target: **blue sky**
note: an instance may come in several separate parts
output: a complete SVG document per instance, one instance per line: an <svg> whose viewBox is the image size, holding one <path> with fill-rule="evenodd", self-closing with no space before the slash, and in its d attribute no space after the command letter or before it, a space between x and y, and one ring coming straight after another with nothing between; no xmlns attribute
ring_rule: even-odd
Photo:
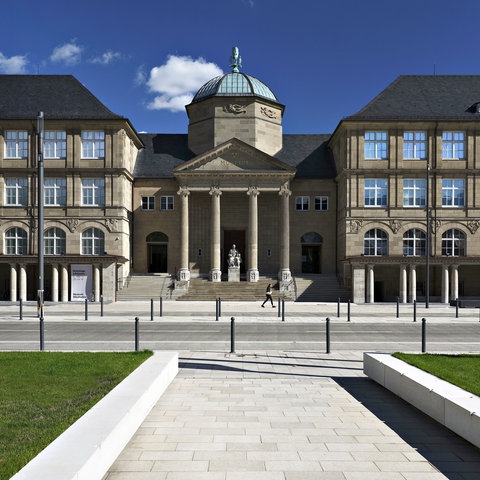
<svg viewBox="0 0 480 480"><path fill-rule="evenodd" d="M188 121L184 106L203 83L217 75L230 71L229 62L232 47L238 45L243 62L242 71L265 82L286 107L283 123L285 133L331 133L342 118L357 112L400 74L480 74L478 22L480 18L480 2L476 0L330 0L184 0L168 1L84 0L80 2L15 0L4 5L0 33L0 73L41 74L72 74L115 113L129 118L137 130L153 133L186 133Z"/></svg>

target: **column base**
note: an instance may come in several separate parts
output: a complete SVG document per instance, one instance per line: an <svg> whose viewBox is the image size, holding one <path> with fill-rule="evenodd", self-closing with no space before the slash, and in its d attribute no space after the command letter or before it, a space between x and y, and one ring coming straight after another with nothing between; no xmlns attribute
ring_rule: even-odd
<svg viewBox="0 0 480 480"><path fill-rule="evenodd" d="M189 281L190 279L190 271L187 269L180 269L177 274L177 279L180 281Z"/></svg>
<svg viewBox="0 0 480 480"><path fill-rule="evenodd" d="M215 282L221 282L221 278L222 274L221 270L217 269L211 269L209 273L209 277L210 281Z"/></svg>
<svg viewBox="0 0 480 480"><path fill-rule="evenodd" d="M247 273L248 282L258 282L259 280L259 273L258 269L249 269Z"/></svg>
<svg viewBox="0 0 480 480"><path fill-rule="evenodd" d="M285 292L290 291L294 289L294 285L292 279L291 272L289 268L284 268L279 271L278 277L279 279L279 289L281 292Z"/></svg>

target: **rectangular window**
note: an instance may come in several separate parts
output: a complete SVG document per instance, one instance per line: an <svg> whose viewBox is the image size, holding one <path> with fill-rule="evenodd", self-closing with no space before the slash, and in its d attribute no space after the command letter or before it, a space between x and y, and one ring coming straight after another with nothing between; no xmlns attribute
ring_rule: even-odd
<svg viewBox="0 0 480 480"><path fill-rule="evenodd" d="M160 199L160 210L173 210L174 208L174 197L172 196L161 196Z"/></svg>
<svg viewBox="0 0 480 480"><path fill-rule="evenodd" d="M141 199L141 209L145 211L150 211L154 210L155 201L155 197L153 196L142 196Z"/></svg>
<svg viewBox="0 0 480 480"><path fill-rule="evenodd" d="M307 196L297 196L295 200L296 210L301 211L305 211L309 210L309 197Z"/></svg>
<svg viewBox="0 0 480 480"><path fill-rule="evenodd" d="M426 159L426 132L404 132L404 153L403 155L404 159Z"/></svg>
<svg viewBox="0 0 480 480"><path fill-rule="evenodd" d="M27 206L28 190L28 178L5 178L5 205L10 206Z"/></svg>
<svg viewBox="0 0 480 480"><path fill-rule="evenodd" d="M105 206L105 183L104 179L82 179L82 206Z"/></svg>
<svg viewBox="0 0 480 480"><path fill-rule="evenodd" d="M102 131L82 131L81 135L82 147L82 159L103 159L105 150L105 133Z"/></svg>
<svg viewBox="0 0 480 480"><path fill-rule="evenodd" d="M388 184L386 179L365 179L365 183L364 196L365 201L364 205L367 207L387 207L388 194L387 187Z"/></svg>
<svg viewBox="0 0 480 480"><path fill-rule="evenodd" d="M426 203L426 179L404 179L403 192L403 207L425 207Z"/></svg>
<svg viewBox="0 0 480 480"><path fill-rule="evenodd" d="M372 131L370 132L365 132L365 146L364 151L365 155L365 159L387 159L387 132Z"/></svg>
<svg viewBox="0 0 480 480"><path fill-rule="evenodd" d="M443 179L442 182L442 207L464 207L465 190L464 185L464 179Z"/></svg>
<svg viewBox="0 0 480 480"><path fill-rule="evenodd" d="M66 131L44 131L44 158L49 159L66 159Z"/></svg>
<svg viewBox="0 0 480 480"><path fill-rule="evenodd" d="M44 184L44 200L45 206L66 206L66 179L60 178L55 178L53 179L45 179Z"/></svg>
<svg viewBox="0 0 480 480"><path fill-rule="evenodd" d="M464 159L465 141L465 137L464 132L442 132L442 159Z"/></svg>
<svg viewBox="0 0 480 480"><path fill-rule="evenodd" d="M28 131L5 131L5 158L28 158Z"/></svg>
<svg viewBox="0 0 480 480"><path fill-rule="evenodd" d="M318 211L327 211L328 209L328 196L316 196L315 199L315 210Z"/></svg>

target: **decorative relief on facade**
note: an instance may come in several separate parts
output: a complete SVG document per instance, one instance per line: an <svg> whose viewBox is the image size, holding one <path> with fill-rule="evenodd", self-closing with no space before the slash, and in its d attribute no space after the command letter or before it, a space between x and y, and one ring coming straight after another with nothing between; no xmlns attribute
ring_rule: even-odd
<svg viewBox="0 0 480 480"><path fill-rule="evenodd" d="M441 221L439 220L432 220L431 223L430 227L431 229L431 233L436 234L441 225Z"/></svg>
<svg viewBox="0 0 480 480"><path fill-rule="evenodd" d="M281 196L290 196L291 194L291 189L290 191L288 182L286 182L280 187L279 194Z"/></svg>
<svg viewBox="0 0 480 480"><path fill-rule="evenodd" d="M467 226L472 234L475 234L478 229L480 226L480 221L476 220L472 220L467 223Z"/></svg>
<svg viewBox="0 0 480 480"><path fill-rule="evenodd" d="M222 191L221 191L220 187L216 186L212 186L209 192L210 195L215 196L220 196L222 195Z"/></svg>
<svg viewBox="0 0 480 480"><path fill-rule="evenodd" d="M65 222L66 225L73 234L76 230L79 224L79 220L75 218L68 218Z"/></svg>
<svg viewBox="0 0 480 480"><path fill-rule="evenodd" d="M247 106L245 105L234 104L224 105L223 110L224 112L229 113L236 114L234 115L245 113L247 112Z"/></svg>
<svg viewBox="0 0 480 480"><path fill-rule="evenodd" d="M400 221L393 219L395 220L390 220L390 227L392 231L396 234L400 229L402 227L402 223Z"/></svg>
<svg viewBox="0 0 480 480"><path fill-rule="evenodd" d="M273 110L266 107L261 107L261 113L267 117L269 118L276 119L277 117L277 113Z"/></svg>
<svg viewBox="0 0 480 480"><path fill-rule="evenodd" d="M104 220L104 222L105 226L110 233L114 232L112 231L117 231L117 219L113 218L108 218Z"/></svg>
<svg viewBox="0 0 480 480"><path fill-rule="evenodd" d="M358 233L363 224L363 220L351 220L350 223L350 233Z"/></svg>
<svg viewBox="0 0 480 480"><path fill-rule="evenodd" d="M30 221L30 228L32 231L36 231L38 227L38 223L36 218L31 218Z"/></svg>
<svg viewBox="0 0 480 480"><path fill-rule="evenodd" d="M179 190L178 190L177 194L181 196L186 197L190 195L190 191L188 187L186 186L180 186Z"/></svg>

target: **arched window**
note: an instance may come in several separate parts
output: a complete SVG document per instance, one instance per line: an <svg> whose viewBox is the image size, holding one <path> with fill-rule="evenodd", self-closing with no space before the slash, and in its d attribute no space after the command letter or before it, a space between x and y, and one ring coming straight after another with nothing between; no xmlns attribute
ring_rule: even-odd
<svg viewBox="0 0 480 480"><path fill-rule="evenodd" d="M309 232L302 235L301 239L301 243L317 244L321 244L323 243L323 239L321 235L316 232Z"/></svg>
<svg viewBox="0 0 480 480"><path fill-rule="evenodd" d="M465 234L461 231L457 229L450 229L445 232L442 236L442 255L447 256L465 256L466 248L466 241Z"/></svg>
<svg viewBox="0 0 480 480"><path fill-rule="evenodd" d="M159 243L168 242L168 237L165 233L161 232L152 232L147 236L146 241L150 243Z"/></svg>
<svg viewBox="0 0 480 480"><path fill-rule="evenodd" d="M66 253L66 234L62 229L55 227L46 230L44 234L44 255L62 255Z"/></svg>
<svg viewBox="0 0 480 480"><path fill-rule="evenodd" d="M426 252L426 234L422 231L418 229L411 229L404 233L403 240L403 254L406 256L425 256Z"/></svg>
<svg viewBox="0 0 480 480"><path fill-rule="evenodd" d="M10 255L23 255L27 253L27 232L23 229L19 227L15 227L10 229L5 232L5 254Z"/></svg>
<svg viewBox="0 0 480 480"><path fill-rule="evenodd" d="M82 233L82 246L81 255L100 255L104 254L104 233L99 229L95 228L91 228L86 230Z"/></svg>
<svg viewBox="0 0 480 480"><path fill-rule="evenodd" d="M365 233L364 238L364 255L371 256L384 256L388 254L388 239L387 235L383 230L375 228L376 229L372 229Z"/></svg>

